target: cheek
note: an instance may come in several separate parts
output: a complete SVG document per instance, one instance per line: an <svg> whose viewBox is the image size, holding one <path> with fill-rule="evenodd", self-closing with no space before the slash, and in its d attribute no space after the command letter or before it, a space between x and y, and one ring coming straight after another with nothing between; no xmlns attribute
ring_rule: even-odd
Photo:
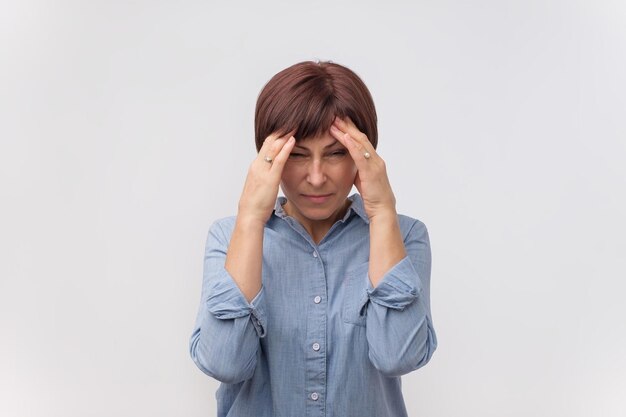
<svg viewBox="0 0 626 417"><path fill-rule="evenodd" d="M352 163L352 166L351 171L350 171L353 178L353 179L355 178L358 171L357 166L356 168L356 164Z"/></svg>
<svg viewBox="0 0 626 417"><path fill-rule="evenodd" d="M281 184L289 186L295 182L297 177L297 169L289 164L287 163L284 167L282 172L281 175Z"/></svg>
<svg viewBox="0 0 626 417"><path fill-rule="evenodd" d="M354 161L350 160L349 164L347 164L346 169L346 173L353 179L355 178L358 171L358 170Z"/></svg>
<svg viewBox="0 0 626 417"><path fill-rule="evenodd" d="M291 165L288 161L284 166L282 171L281 174L281 179L285 180L284 179L290 176L293 170L292 163Z"/></svg>
<svg viewBox="0 0 626 417"><path fill-rule="evenodd" d="M340 178L344 179L344 183L348 185L349 185L353 184L356 177L356 175L358 171L356 165L351 160L351 162L342 167Z"/></svg>

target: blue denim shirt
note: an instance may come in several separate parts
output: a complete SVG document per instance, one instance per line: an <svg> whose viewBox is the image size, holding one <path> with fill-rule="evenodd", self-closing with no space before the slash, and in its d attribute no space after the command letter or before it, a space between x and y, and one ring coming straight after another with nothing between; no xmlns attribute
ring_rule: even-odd
<svg viewBox="0 0 626 417"><path fill-rule="evenodd" d="M236 216L216 220L210 228L206 243L201 299L195 327L190 338L190 352L193 360L204 373L222 382L216 394L218 417L396 417L407 416L402 394L400 376L419 368L428 362L437 345L430 312L430 286L431 254L427 229L421 221L402 215L398 215L407 255L387 272L374 289L368 277L369 242L369 222L359 193L348 197L353 202L344 217L336 222L317 245L298 221L286 214L282 206L287 199L279 195L272 215L266 224L264 234L261 290L249 304L224 267L226 253Z"/></svg>

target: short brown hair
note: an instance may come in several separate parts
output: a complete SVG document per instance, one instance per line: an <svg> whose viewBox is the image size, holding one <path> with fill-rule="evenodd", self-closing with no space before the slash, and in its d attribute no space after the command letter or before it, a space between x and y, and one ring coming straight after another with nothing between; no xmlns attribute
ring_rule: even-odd
<svg viewBox="0 0 626 417"><path fill-rule="evenodd" d="M365 133L373 146L377 147L377 118L374 103L368 88L354 72L346 67L329 61L304 61L291 66L274 75L261 91L257 100L255 114L255 139L257 151L259 151L266 137L276 131L280 136L296 129L295 137L297 141L325 134L330 128L336 116L350 118L361 132Z"/></svg>

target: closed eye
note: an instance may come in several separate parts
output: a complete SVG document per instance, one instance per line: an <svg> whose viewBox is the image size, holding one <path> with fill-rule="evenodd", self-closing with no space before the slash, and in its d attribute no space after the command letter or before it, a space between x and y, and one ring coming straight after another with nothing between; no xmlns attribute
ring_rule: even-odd
<svg viewBox="0 0 626 417"><path fill-rule="evenodd" d="M340 150L333 151L330 153L326 155L326 157L339 158L344 156L348 153L346 149L338 149ZM294 159L302 159L310 157L308 156L310 155L296 152L292 152L291 154L290 152L289 158Z"/></svg>

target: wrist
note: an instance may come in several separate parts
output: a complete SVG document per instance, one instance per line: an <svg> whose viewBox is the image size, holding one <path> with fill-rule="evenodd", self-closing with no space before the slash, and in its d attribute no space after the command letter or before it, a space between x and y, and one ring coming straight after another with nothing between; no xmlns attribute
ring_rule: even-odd
<svg viewBox="0 0 626 417"><path fill-rule="evenodd" d="M236 226L242 227L246 230L252 230L250 231L259 230L263 230L265 226L266 221L263 220L256 216L243 213L238 213L236 220Z"/></svg>
<svg viewBox="0 0 626 417"><path fill-rule="evenodd" d="M395 208L387 208L378 211L374 214L369 217L370 224L375 223L391 223L397 221L397 213Z"/></svg>

